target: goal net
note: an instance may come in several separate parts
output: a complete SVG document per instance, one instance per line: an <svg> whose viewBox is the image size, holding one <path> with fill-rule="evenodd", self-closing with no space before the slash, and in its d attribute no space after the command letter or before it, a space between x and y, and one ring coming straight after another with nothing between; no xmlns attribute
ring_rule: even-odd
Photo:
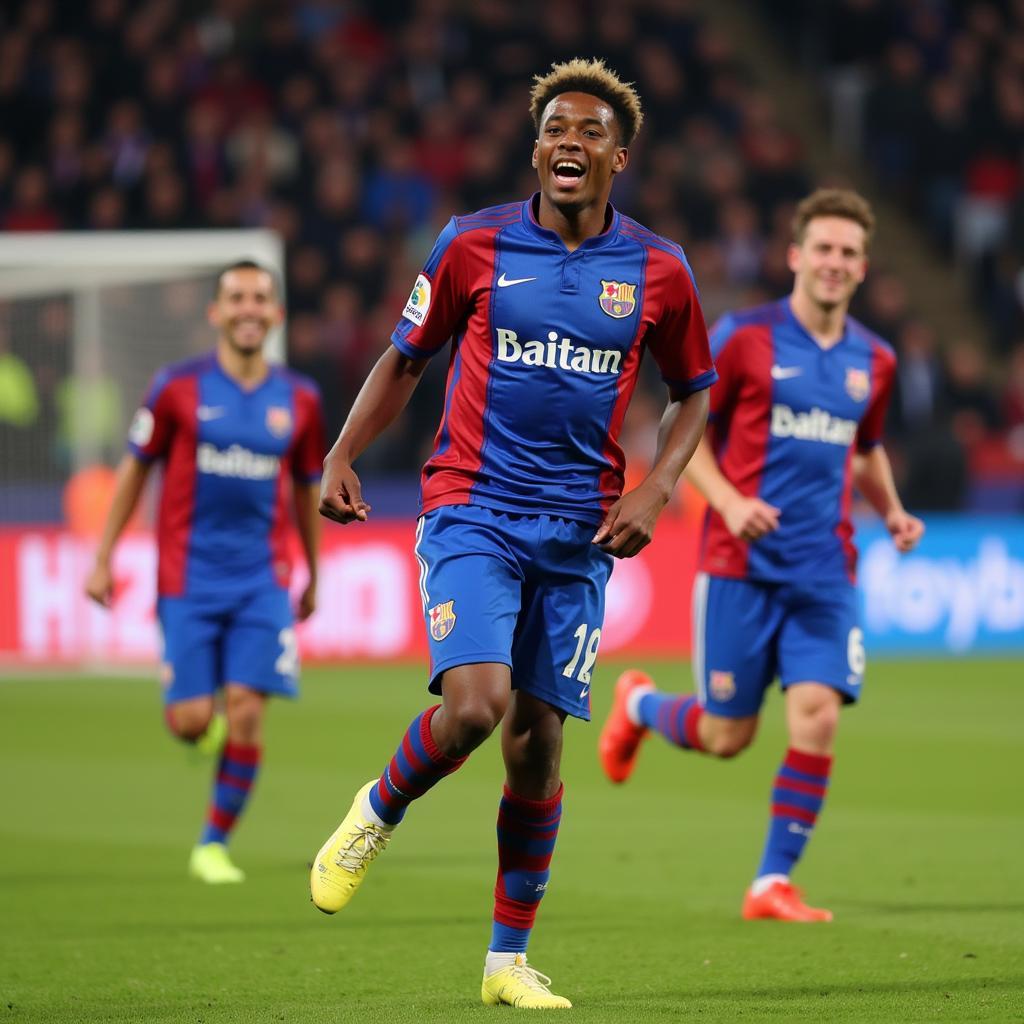
<svg viewBox="0 0 1024 1024"><path fill-rule="evenodd" d="M283 245L274 233L262 230L225 231L69 233L0 236L0 524L54 522L63 520L67 483L89 469L114 465L123 451L127 425L157 366L209 349L214 338L205 318L217 271L238 259L253 259L274 270L283 282ZM284 359L283 331L269 338L270 359Z"/></svg>

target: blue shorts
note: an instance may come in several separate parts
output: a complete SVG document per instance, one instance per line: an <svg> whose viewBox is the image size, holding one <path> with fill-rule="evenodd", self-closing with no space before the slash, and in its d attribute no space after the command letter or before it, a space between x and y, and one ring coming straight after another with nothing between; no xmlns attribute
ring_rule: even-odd
<svg viewBox="0 0 1024 1024"><path fill-rule="evenodd" d="M783 690L798 682L824 683L839 692L846 704L859 700L865 661L856 590L851 584L777 583L717 577L702 573L695 579L693 604L694 626L694 675L701 704L710 713L735 719L757 714L772 680L778 675Z"/></svg>
<svg viewBox="0 0 1024 1024"><path fill-rule="evenodd" d="M416 555L420 566L420 589L430 648L430 692L440 694L441 675L450 668L471 663L504 663L512 668L512 685L576 717L589 721L591 675L596 661L604 613L605 590L614 559L591 543L595 526L551 516L511 514L472 504L440 507L422 516L417 525Z"/></svg>
<svg viewBox="0 0 1024 1024"><path fill-rule="evenodd" d="M164 699L168 704L196 697L212 695L226 682L236 682L258 691L292 697L297 696L298 662L297 644L288 592L280 587L263 583L257 588L198 596L160 597L157 603L157 613L163 635L163 670Z"/></svg>

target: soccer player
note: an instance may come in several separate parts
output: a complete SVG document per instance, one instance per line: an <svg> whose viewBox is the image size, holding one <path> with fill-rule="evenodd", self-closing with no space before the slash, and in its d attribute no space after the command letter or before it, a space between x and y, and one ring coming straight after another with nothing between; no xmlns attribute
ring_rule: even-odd
<svg viewBox="0 0 1024 1024"><path fill-rule="evenodd" d="M770 822L760 866L742 905L743 917L807 922L832 920L831 912L807 906L789 878L812 833L828 788L840 707L858 701L866 662L854 583L856 557L849 514L851 487L855 485L880 515L900 552L915 547L925 527L901 505L880 438L896 365L892 349L847 314L850 299L865 276L874 216L865 199L848 190L820 189L797 207L787 262L795 276L792 294L777 302L724 317L712 330L712 349L720 377L711 392L709 427L685 473L708 500L700 566L694 589L694 671L697 695L660 693L642 671L628 671L617 681L612 709L599 738L599 756L610 780L623 783L633 770L641 741L652 730L679 747L728 759L752 743L767 688L778 675L784 692L789 745L772 789Z"/></svg>
<svg viewBox="0 0 1024 1024"><path fill-rule="evenodd" d="M152 464L164 462L158 526L158 613L164 644L162 671L166 722L174 736L220 754L205 826L190 858L189 872L210 884L242 882L245 874L228 857L227 841L246 804L260 765L264 709L268 695L296 696L298 657L288 590L290 571L286 499L291 486L297 526L311 577L298 602L297 617L305 620L316 606L319 477L325 445L320 398L313 382L268 363L263 352L267 334L283 317L272 273L255 263L243 260L221 272L207 319L219 332L214 353L161 368L131 426L127 453L119 466L115 493L86 589L87 595L108 608L116 594L111 555L137 504ZM214 712L222 688L224 715Z"/></svg>
<svg viewBox="0 0 1024 1024"><path fill-rule="evenodd" d="M429 690L442 699L413 720L382 775L360 788L345 819L317 854L310 876L315 906L331 914L346 905L413 802L452 771L501 724L506 777L497 820L498 865L492 930L481 988L484 1004L563 1009L570 1001L549 991L550 981L527 964L527 945L548 876L563 806L560 761L565 717L589 718L589 690L601 635L605 586L614 557L632 557L651 540L654 524L705 427L708 387L715 378L703 318L683 251L616 211L608 202L613 180L624 168L642 117L638 95L600 62L575 59L535 78L530 111L537 133L532 159L541 188L531 199L452 219L440 235L391 338L391 346L369 375L325 464L320 512L342 523L366 519L370 511L352 463L405 406L430 357L451 343L447 389L435 449L423 471L416 548L431 658ZM669 399L660 450L649 475L623 496L623 455L617 440L644 348L651 352L667 382Z"/></svg>

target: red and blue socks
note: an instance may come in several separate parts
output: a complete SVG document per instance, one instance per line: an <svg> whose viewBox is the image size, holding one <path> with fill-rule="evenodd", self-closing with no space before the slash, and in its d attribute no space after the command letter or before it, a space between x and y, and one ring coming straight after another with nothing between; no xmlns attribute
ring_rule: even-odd
<svg viewBox="0 0 1024 1024"><path fill-rule="evenodd" d="M539 801L526 799L512 792L506 784L500 804L497 823L498 863L493 924L489 950L493 953L525 953L539 904L546 890L562 811L563 785L550 799Z"/></svg>
<svg viewBox="0 0 1024 1024"><path fill-rule="evenodd" d="M660 734L674 746L699 751L703 750L699 738L698 724L703 711L695 694L683 695L662 693L652 688L645 688L636 690L635 699L628 708L629 716L634 722Z"/></svg>
<svg viewBox="0 0 1024 1024"><path fill-rule="evenodd" d="M232 830L245 806L259 769L261 757L261 746L228 741L222 750L215 780L206 823L199 843L226 843Z"/></svg>
<svg viewBox="0 0 1024 1024"><path fill-rule="evenodd" d="M786 754L772 790L771 818L765 846L757 877L776 876L788 877L798 861L811 835L822 807L827 790L833 760L831 756L810 754L790 748Z"/></svg>
<svg viewBox="0 0 1024 1024"><path fill-rule="evenodd" d="M381 823L393 827L401 821L409 804L424 794L443 778L457 770L467 758L450 758L441 752L431 734L430 721L441 705L435 705L422 713L414 719L377 784L369 793L369 808L364 808L364 814L368 809Z"/></svg>

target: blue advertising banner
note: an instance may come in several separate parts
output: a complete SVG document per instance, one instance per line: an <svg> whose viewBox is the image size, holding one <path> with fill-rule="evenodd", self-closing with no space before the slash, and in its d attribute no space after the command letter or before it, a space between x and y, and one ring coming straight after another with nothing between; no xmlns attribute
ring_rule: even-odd
<svg viewBox="0 0 1024 1024"><path fill-rule="evenodd" d="M998 518L959 516L926 516L927 531L917 551L901 557L877 520L859 523L855 540L861 554L858 575L864 606L865 645L872 654L927 654L1024 653L1024 518Z"/></svg>

